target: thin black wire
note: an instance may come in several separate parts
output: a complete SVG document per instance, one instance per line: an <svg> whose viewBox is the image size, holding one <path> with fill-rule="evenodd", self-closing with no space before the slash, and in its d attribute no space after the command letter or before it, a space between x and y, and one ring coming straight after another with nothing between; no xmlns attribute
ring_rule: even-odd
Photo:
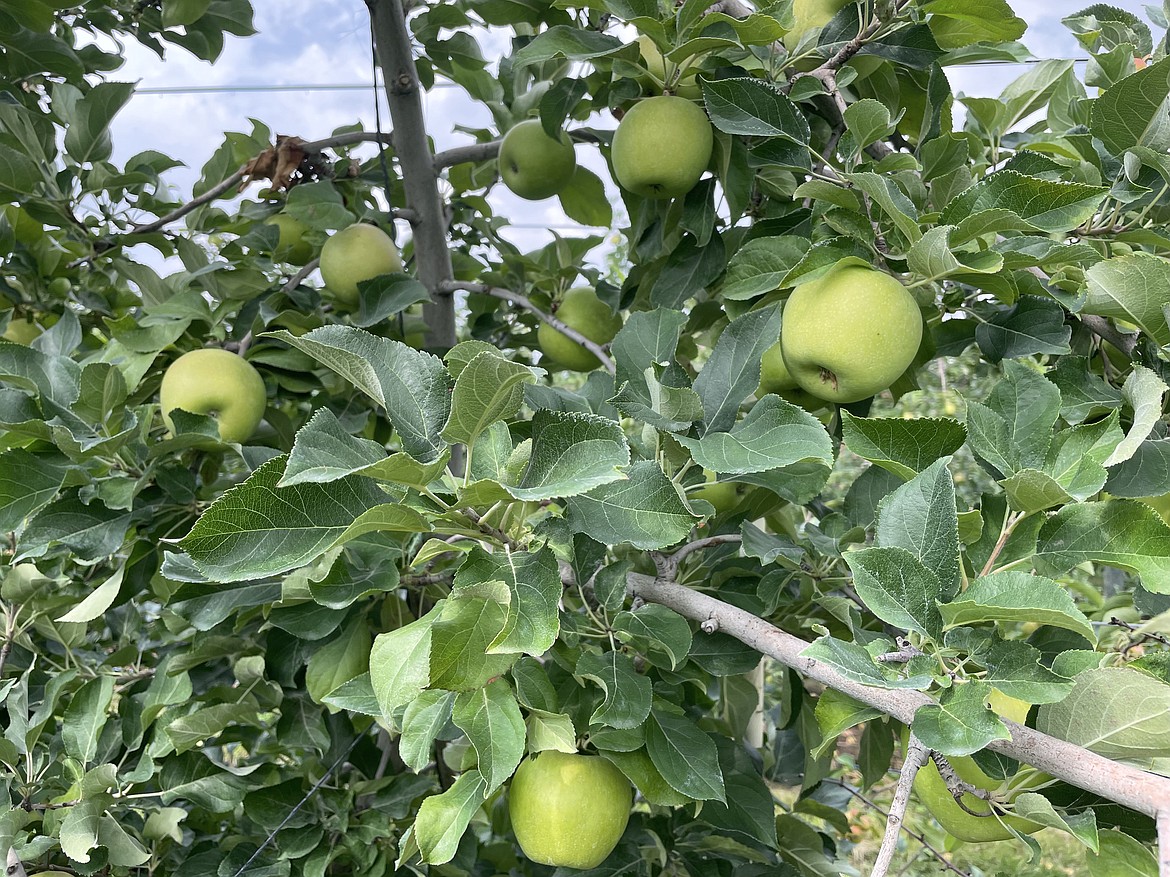
<svg viewBox="0 0 1170 877"><path fill-rule="evenodd" d="M294 807L276 828L272 830L265 840L232 877L241 877L252 863L271 843L279 832L311 798L350 754L359 742L363 739L363 735L359 734L354 739L346 750L333 764Z"/></svg>

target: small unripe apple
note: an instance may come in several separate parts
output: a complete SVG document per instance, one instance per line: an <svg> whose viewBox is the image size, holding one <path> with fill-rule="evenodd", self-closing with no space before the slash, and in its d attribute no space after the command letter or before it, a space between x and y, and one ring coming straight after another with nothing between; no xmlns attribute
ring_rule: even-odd
<svg viewBox="0 0 1170 877"><path fill-rule="evenodd" d="M611 154L616 180L623 188L647 198L665 199L683 196L695 186L710 161L714 141L712 127L705 111L691 101L678 96L664 95L638 101L623 117L613 137Z"/></svg>
<svg viewBox="0 0 1170 877"><path fill-rule="evenodd" d="M32 320L20 318L11 319L2 336L6 340L26 346L42 334L43 329Z"/></svg>
<svg viewBox="0 0 1170 877"><path fill-rule="evenodd" d="M604 758L549 750L526 759L516 770L508 790L508 808L513 832L525 856L535 862L555 867L590 869L599 866L614 849L625 830L632 805L632 786L620 770Z"/></svg>
<svg viewBox="0 0 1170 877"><path fill-rule="evenodd" d="M570 290L564 297L555 315L561 322L598 344L605 344L611 341L622 327L622 317L613 313L608 305L601 301L591 288L583 287ZM595 355L548 323L542 323L537 332L538 341L543 352L551 361L562 368L577 371L589 371L601 364Z"/></svg>
<svg viewBox="0 0 1170 877"><path fill-rule="evenodd" d="M167 427L173 432L172 411L179 409L195 414L209 415L217 419L220 438L226 442L243 442L251 436L262 419L266 404L266 389L262 378L255 368L240 356L220 348L204 348L185 353L172 363L164 374L160 389L160 408Z"/></svg>
<svg viewBox="0 0 1170 877"><path fill-rule="evenodd" d="M716 473L705 469L706 482L703 486L693 491L691 495L695 498L705 500L713 506L718 514L733 510L739 502L737 485L732 482L718 482Z"/></svg>
<svg viewBox="0 0 1170 877"><path fill-rule="evenodd" d="M554 139L548 136L539 120L534 119L519 123L511 128L504 137L500 147L498 160L501 178L510 191L527 200L541 200L559 193L570 181L577 166L573 144L565 132L560 132L560 139Z"/></svg>
<svg viewBox="0 0 1170 877"><path fill-rule="evenodd" d="M265 220L266 224L275 225L279 231L278 241L273 250L274 258L294 265L303 266L313 258L313 246L303 238L309 230L307 225L289 214L278 213Z"/></svg>
<svg viewBox="0 0 1170 877"><path fill-rule="evenodd" d="M320 258L320 270L326 286L339 303L349 308L357 307L359 300L358 283L386 274L402 272L403 265L400 253L393 241L383 230L373 225L358 223L336 232L323 245Z"/></svg>
<svg viewBox="0 0 1170 877"><path fill-rule="evenodd" d="M840 404L858 401L888 388L913 362L922 338L922 319L916 301L898 280L880 271L856 263L841 262L820 277L796 287L784 306L781 334L782 356L787 369L800 387L820 399Z"/></svg>

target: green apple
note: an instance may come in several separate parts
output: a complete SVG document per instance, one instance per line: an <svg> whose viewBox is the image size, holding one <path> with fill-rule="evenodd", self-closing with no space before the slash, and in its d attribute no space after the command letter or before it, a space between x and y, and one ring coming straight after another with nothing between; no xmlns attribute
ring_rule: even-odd
<svg viewBox="0 0 1170 877"><path fill-rule="evenodd" d="M640 35L637 42L642 60L648 72L653 79L643 85L661 94L661 88L657 83L668 84L668 78L679 65L670 62L670 73L668 73L668 62L651 37L644 35ZM684 65L672 88L672 93L689 100L699 100L703 95L697 80L697 71L688 71Z"/></svg>
<svg viewBox="0 0 1170 877"><path fill-rule="evenodd" d="M769 394L775 394L786 401L810 411L815 411L825 407L825 401L816 397L802 389L789 372L783 360L781 343L779 340L763 354L761 365L761 380L756 392L757 399Z"/></svg>
<svg viewBox="0 0 1170 877"><path fill-rule="evenodd" d="M320 258L320 271L327 287L339 303L349 308L355 308L359 301L358 283L386 274L401 272L403 265L400 253L393 241L383 230L373 225L358 223L336 232L323 245Z"/></svg>
<svg viewBox="0 0 1170 877"><path fill-rule="evenodd" d="M623 188L647 198L664 199L684 196L696 184L709 163L713 147L713 134L711 125L704 110L694 103L679 96L665 95L640 100L623 117L614 134L611 153L616 180Z"/></svg>
<svg viewBox="0 0 1170 877"><path fill-rule="evenodd" d="M632 786L623 773L605 758L548 750L527 758L516 770L508 791L508 808L513 832L525 856L535 862L555 867L590 869L599 866L615 848L626 828L632 804Z"/></svg>
<svg viewBox="0 0 1170 877"><path fill-rule="evenodd" d="M243 442L251 436L262 419L266 404L266 389L262 378L255 368L240 356L219 348L204 348L185 353L173 362L164 373L160 390L160 407L167 426L173 433L172 411L179 409L195 414L206 414L216 418L221 439L226 442Z"/></svg>
<svg viewBox="0 0 1170 877"><path fill-rule="evenodd" d="M300 266L307 264L313 257L313 246L304 239L304 234L310 229L307 225L289 214L278 213L265 220L265 224L275 225L279 231L278 241L273 251L273 255L276 259Z"/></svg>
<svg viewBox="0 0 1170 877"><path fill-rule="evenodd" d="M605 344L611 341L623 325L621 317L613 313L608 305L601 301L590 287L571 289L564 297L554 315L566 325L598 344ZM596 356L549 324L543 322L538 329L537 335L541 350L554 363L562 368L577 371L590 371L600 364Z"/></svg>
<svg viewBox="0 0 1170 877"><path fill-rule="evenodd" d="M825 275L796 287L784 307L781 334L782 356L788 371L800 387L820 399L840 404L858 401L888 388L912 364L922 338L922 319L917 304L903 285L889 274L845 260L834 265Z"/></svg>
<svg viewBox="0 0 1170 877"><path fill-rule="evenodd" d="M823 27L843 8L853 0L794 0L793 5L794 26L783 38L784 45L789 52L794 51L801 39L810 29Z"/></svg>
<svg viewBox="0 0 1170 877"><path fill-rule="evenodd" d="M14 318L10 321L2 336L6 340L19 344L27 346L43 332L42 328L30 319Z"/></svg>
<svg viewBox="0 0 1170 877"><path fill-rule="evenodd" d="M928 759L915 777L914 788L916 794L939 824L954 837L970 843L1001 841L1015 837L1006 825L1028 834L1039 831L1043 826L1017 816L1006 815L996 818L988 801L969 793L962 797L963 804L979 816L968 812L955 801L933 760ZM970 756L947 758L949 762L961 779L979 789L996 793L996 797L1010 802L1017 795L1050 780L1047 775L1031 771L1003 781L988 776ZM995 690L988 699L989 706L999 715L1019 723L1026 721L1030 705Z"/></svg>
<svg viewBox="0 0 1170 877"><path fill-rule="evenodd" d="M539 120L534 119L519 123L511 128L501 142L498 159L501 178L508 189L518 196L527 200L541 200L557 194L569 183L577 166L573 144L564 131L558 140L548 136Z"/></svg>
<svg viewBox="0 0 1170 877"><path fill-rule="evenodd" d="M716 473L705 469L706 483L701 487L692 491L691 496L709 502L715 509L717 514L733 510L738 504L739 497L737 486L734 482L718 482Z"/></svg>

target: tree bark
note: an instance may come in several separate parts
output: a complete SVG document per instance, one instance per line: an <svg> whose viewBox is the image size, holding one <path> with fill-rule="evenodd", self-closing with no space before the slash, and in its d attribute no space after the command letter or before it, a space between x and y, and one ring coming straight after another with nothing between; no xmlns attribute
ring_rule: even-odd
<svg viewBox="0 0 1170 877"><path fill-rule="evenodd" d="M408 206L416 214L413 226L414 257L418 278L430 292L431 301L424 304L424 317L427 327L427 346L433 351L444 352L454 346L457 337L453 294L443 289L442 284L454 279L447 238L448 225L438 188L433 156L428 141L421 96L421 89L414 60L413 47L402 0L367 0L372 20L373 31L393 125L393 141L400 168Z"/></svg>

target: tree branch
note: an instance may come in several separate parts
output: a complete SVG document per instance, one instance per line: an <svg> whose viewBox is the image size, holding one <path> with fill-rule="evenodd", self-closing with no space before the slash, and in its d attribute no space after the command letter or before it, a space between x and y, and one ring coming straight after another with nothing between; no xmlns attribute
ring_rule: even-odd
<svg viewBox="0 0 1170 877"><path fill-rule="evenodd" d="M443 285L454 277L447 238L448 224L438 187L433 155L430 149L421 98L421 87L414 60L414 49L408 28L403 0L367 0L376 46L394 129L394 145L400 167L407 205L417 215L413 224L415 262L419 279L431 294L431 300L424 304L424 320L427 326L427 347L444 351L454 346L457 336L453 295Z"/></svg>
<svg viewBox="0 0 1170 877"><path fill-rule="evenodd" d="M886 877L895 852L900 831L908 804L914 780L919 770L925 764L930 752L913 733L911 733L905 758L888 815L882 842L870 877Z"/></svg>
<svg viewBox="0 0 1170 877"><path fill-rule="evenodd" d="M448 291L463 290L478 294L489 295L512 303L528 311L589 351L597 358L608 373L615 374L614 362L602 347L582 334L551 315L536 307L527 297L513 291L480 283L452 280L442 285Z"/></svg>
<svg viewBox="0 0 1170 877"><path fill-rule="evenodd" d="M319 257L313 259L303 267L282 286L281 292L285 294L289 294L319 266L320 261Z"/></svg>
<svg viewBox="0 0 1170 877"><path fill-rule="evenodd" d="M494 140L489 142L472 144L453 148L435 154L433 161L433 168L436 173L446 168L463 163L484 161L497 157L502 140Z"/></svg>
<svg viewBox="0 0 1170 877"><path fill-rule="evenodd" d="M876 708L908 725L919 707L936 702L930 697L918 691L872 687L846 678L831 667L813 658L801 656L810 643L783 631L751 613L688 588L640 574L631 574L627 581L627 592L648 601L660 603L695 621L717 618L721 630L751 647L814 680ZM1070 784L1155 818L1163 812L1170 813L1170 779L1107 759L1081 747L1005 719L1011 738L990 743L988 748L1032 766Z"/></svg>
<svg viewBox="0 0 1170 877"><path fill-rule="evenodd" d="M6 877L27 877L27 873L23 866L20 858L15 849L10 847L7 854L6 861L6 869L5 871Z"/></svg>
<svg viewBox="0 0 1170 877"><path fill-rule="evenodd" d="M738 534L722 534L703 538L684 545L664 560L661 574L663 578L673 579L683 559L694 552L725 544L742 543L742 536Z"/></svg>

